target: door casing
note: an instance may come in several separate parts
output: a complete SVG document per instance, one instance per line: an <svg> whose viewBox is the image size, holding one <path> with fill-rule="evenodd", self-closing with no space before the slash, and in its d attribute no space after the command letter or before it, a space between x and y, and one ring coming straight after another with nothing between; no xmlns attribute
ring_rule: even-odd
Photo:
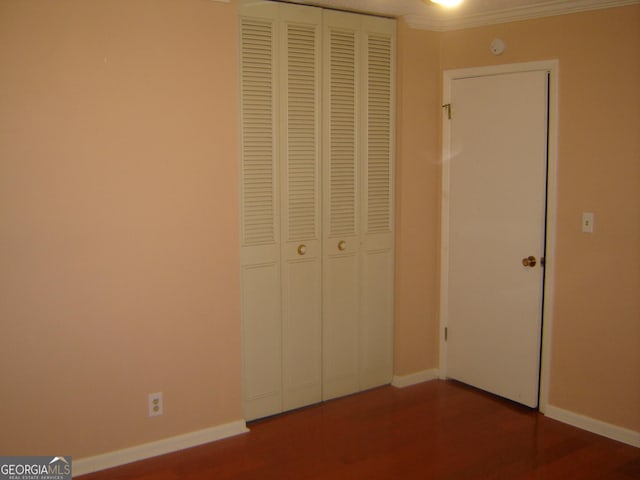
<svg viewBox="0 0 640 480"><path fill-rule="evenodd" d="M548 165L547 192L546 243L544 295L541 349L539 411L544 413L548 404L551 354L550 354L554 296L555 260L557 204L557 162L558 140L558 83L559 65L557 60L542 61L450 70L443 71L443 106L450 103L452 83L454 79L534 71L544 71L549 73ZM450 159L453 154L450 150L451 130L447 109L443 108L442 168L441 199L440 308L440 361L439 378L447 378L447 344L445 340L445 330L448 319L447 305L448 293L448 276L449 212Z"/></svg>

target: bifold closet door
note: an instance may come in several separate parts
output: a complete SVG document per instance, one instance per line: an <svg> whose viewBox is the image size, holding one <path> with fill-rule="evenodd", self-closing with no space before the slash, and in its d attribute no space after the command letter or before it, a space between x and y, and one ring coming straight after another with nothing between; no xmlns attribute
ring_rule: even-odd
<svg viewBox="0 0 640 480"><path fill-rule="evenodd" d="M323 16L324 99L323 203L323 398L329 399L391 382L392 373L393 265L393 89L393 61L395 21L340 12L324 11Z"/></svg>
<svg viewBox="0 0 640 480"><path fill-rule="evenodd" d="M395 97L395 20L372 17L362 17L363 50L365 58L362 65L365 72L363 81L360 142L362 155L362 170L360 178L363 197L360 221L361 235L361 260L360 390L391 383L393 373L394 266L394 207Z"/></svg>
<svg viewBox="0 0 640 480"><path fill-rule="evenodd" d="M320 186L320 33L321 9L268 2L240 2L241 159L242 291L242 320L244 397L245 419L255 419L321 401L321 287Z"/></svg>
<svg viewBox="0 0 640 480"><path fill-rule="evenodd" d="M390 382L392 373L393 266L393 61L395 21L278 2L239 0L240 26L241 199L241 264L244 416L248 421Z"/></svg>
<svg viewBox="0 0 640 480"><path fill-rule="evenodd" d="M282 181L282 240L281 245L282 267L282 355L283 377L283 411L322 401L321 357L322 287L320 157L321 79L320 75L321 9L283 4L280 8L280 83L280 177Z"/></svg>
<svg viewBox="0 0 640 480"><path fill-rule="evenodd" d="M240 73L241 157L240 177L241 203L241 296L244 414L247 419L263 417L282 410L282 338L280 240L280 216L277 153L277 89L278 71L276 63L277 35L277 10L274 5L266 3L251 9L250 15L240 17Z"/></svg>

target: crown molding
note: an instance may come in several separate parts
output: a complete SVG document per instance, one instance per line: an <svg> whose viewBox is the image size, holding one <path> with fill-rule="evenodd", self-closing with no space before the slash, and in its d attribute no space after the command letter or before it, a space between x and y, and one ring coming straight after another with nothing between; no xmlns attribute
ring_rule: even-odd
<svg viewBox="0 0 640 480"><path fill-rule="evenodd" d="M409 26L416 29L435 31L449 31L517 21L527 20L552 16L576 13L586 11L640 4L640 0L575 0L568 2L561 2L553 1L529 6L517 7L484 13L445 18L430 18L420 15L409 14L402 17Z"/></svg>

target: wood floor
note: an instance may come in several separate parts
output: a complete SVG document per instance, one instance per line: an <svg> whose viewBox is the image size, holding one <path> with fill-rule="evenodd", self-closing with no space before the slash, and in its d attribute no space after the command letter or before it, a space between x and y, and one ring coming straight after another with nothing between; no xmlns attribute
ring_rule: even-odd
<svg viewBox="0 0 640 480"><path fill-rule="evenodd" d="M384 387L249 424L250 433L176 453L84 476L81 480L186 480L207 479L216 480L239 479L263 480L344 479L404 479L439 480L508 479L617 480L640 479L640 449L598 436L549 419L536 412L454 382L433 381L403 389Z"/></svg>

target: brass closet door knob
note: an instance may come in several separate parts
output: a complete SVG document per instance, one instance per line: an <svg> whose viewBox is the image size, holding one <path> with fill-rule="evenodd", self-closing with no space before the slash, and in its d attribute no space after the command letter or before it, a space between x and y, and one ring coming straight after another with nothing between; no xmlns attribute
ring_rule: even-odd
<svg viewBox="0 0 640 480"><path fill-rule="evenodd" d="M533 256L528 256L530 257L523 258L522 261L523 266L528 267L533 267L535 266L537 262L535 257Z"/></svg>

